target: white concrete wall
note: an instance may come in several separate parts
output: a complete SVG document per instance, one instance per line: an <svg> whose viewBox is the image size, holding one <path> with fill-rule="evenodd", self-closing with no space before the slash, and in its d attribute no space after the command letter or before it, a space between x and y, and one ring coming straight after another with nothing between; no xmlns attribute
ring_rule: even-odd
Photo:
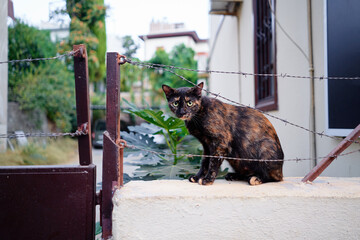
<svg viewBox="0 0 360 240"><path fill-rule="evenodd" d="M113 199L114 204L113 217L113 240L136 239L280 239L358 239L360 235L360 213L359 209L360 199L360 178L347 179L329 178L320 178L312 184L301 183L299 178L288 178L282 182L251 186L244 182L227 182L223 180L218 180L211 186L202 186L186 181L152 181L148 182L134 181L127 184L121 189L117 190Z"/></svg>
<svg viewBox="0 0 360 240"><path fill-rule="evenodd" d="M239 70L243 72L250 73L254 72L254 28L253 1L244 1L240 6L238 11L239 41L238 45L239 45L240 60L239 64L240 64ZM244 77L240 75L240 102L245 105L249 105L254 107L255 103L255 90L254 77L250 76Z"/></svg>
<svg viewBox="0 0 360 240"><path fill-rule="evenodd" d="M7 95L8 83L8 64L0 64L0 134L7 133L7 103L8 99ZM0 9L0 61L8 61L8 32L7 25L8 7L7 0L1 0ZM6 139L0 139L0 152L6 151Z"/></svg>
<svg viewBox="0 0 360 240"><path fill-rule="evenodd" d="M210 51L209 68L210 70L231 71L239 71L239 60L238 35L237 18L233 16L225 16L225 19L219 31L218 30L222 20L223 16L217 15L212 15L210 18L210 40L209 45ZM212 73L209 77L209 90L216 94L221 93L219 94L234 101L240 101L239 90L240 92L240 76L232 74L222 74ZM215 43L215 36L218 31L219 33Z"/></svg>
<svg viewBox="0 0 360 240"><path fill-rule="evenodd" d="M210 70L240 71L254 73L254 28L253 1L245 0L240 5L236 18L227 16L217 41L210 66ZM284 78L279 77L278 82L278 110L268 112L273 115L309 129L311 120L310 109L310 81L306 79ZM303 51L308 55L307 4L306 0L276 0L276 18L285 30ZM254 77L234 76L223 74L216 75L212 74L210 78L210 91L217 93L246 105L255 106ZM307 59L278 26L276 26L276 35L277 73L290 74L294 75L309 76L309 63ZM278 134L283 147L286 159L301 158L312 158L311 134L308 132L275 119L268 117L273 124ZM312 1L313 16L314 67L316 76L323 76L325 67L324 42L324 1ZM343 157L338 157L322 175L329 176L360 176L360 153ZM315 80L316 132L322 132L326 130L325 119L325 81ZM311 160L298 162L290 161L284 163L284 176L304 176L312 167ZM325 156L341 141L316 136L317 157ZM211 49L217 27L222 16L215 15L210 17L210 49ZM360 148L354 144L346 151L353 151Z"/></svg>
<svg viewBox="0 0 360 240"><path fill-rule="evenodd" d="M278 111L272 112L272 114L309 129L310 127L310 80L306 79L278 78ZM304 52L308 55L307 11L306 1L288 0L280 0L276 2L276 17L278 21L284 29ZM280 28L276 25L276 39L277 73L285 73L304 76L309 76L309 62L299 49L294 45ZM281 141L286 158L311 158L310 133L301 129L285 124L279 120L272 121ZM286 162L284 165L284 172L286 176L304 176L311 168L311 161L305 161L301 162Z"/></svg>

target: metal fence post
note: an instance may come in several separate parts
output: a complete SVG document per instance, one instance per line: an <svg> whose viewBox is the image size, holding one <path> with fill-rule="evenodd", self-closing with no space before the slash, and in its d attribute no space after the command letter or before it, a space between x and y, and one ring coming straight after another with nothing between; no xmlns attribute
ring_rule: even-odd
<svg viewBox="0 0 360 240"><path fill-rule="evenodd" d="M92 155L91 132L90 110L89 97L89 87L88 62L86 48L84 44L83 44L73 46L73 51L75 51L74 60L74 73L75 77L76 99L77 124L79 129L84 129L84 128L88 131L88 135L83 135L78 137L79 161L80 165L88 165L92 164Z"/></svg>
<svg viewBox="0 0 360 240"><path fill-rule="evenodd" d="M117 52L107 53L107 77L106 82L107 86L106 101L106 127L107 131L104 133L103 144L103 173L102 194L101 215L102 235L103 239L109 239L112 235L112 210L113 208L112 199L115 189L123 185L122 174L123 170L122 153L123 149L120 144L120 64L119 60L120 56Z"/></svg>
<svg viewBox="0 0 360 240"><path fill-rule="evenodd" d="M348 146L352 144L352 141L356 140L360 135L360 124L335 148L317 165L302 179L302 182L313 181L327 168L336 157L339 154L345 150Z"/></svg>

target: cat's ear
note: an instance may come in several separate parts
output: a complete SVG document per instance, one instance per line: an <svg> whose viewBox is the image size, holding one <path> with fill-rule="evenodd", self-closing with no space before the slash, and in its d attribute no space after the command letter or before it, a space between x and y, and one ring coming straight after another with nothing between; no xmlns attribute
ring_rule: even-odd
<svg viewBox="0 0 360 240"><path fill-rule="evenodd" d="M204 87L204 82L199 83L197 86L194 87L194 92L195 92L197 96L201 97L202 93L203 85Z"/></svg>
<svg viewBox="0 0 360 240"><path fill-rule="evenodd" d="M166 85L162 85L162 88L166 96L167 97L174 93L175 91L176 90Z"/></svg>

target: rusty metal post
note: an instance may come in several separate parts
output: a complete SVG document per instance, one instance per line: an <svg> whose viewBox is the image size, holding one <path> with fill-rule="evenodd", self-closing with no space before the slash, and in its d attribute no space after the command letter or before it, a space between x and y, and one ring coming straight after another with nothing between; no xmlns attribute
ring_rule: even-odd
<svg viewBox="0 0 360 240"><path fill-rule="evenodd" d="M360 123L339 145L335 148L317 165L302 179L302 182L313 181L327 168L336 157L338 155L345 150L348 146L352 144L352 141L356 140L360 135Z"/></svg>
<svg viewBox="0 0 360 240"><path fill-rule="evenodd" d="M92 155L91 132L90 110L89 97L89 87L88 62L86 49L85 45L82 44L73 46L73 51L75 51L74 60L75 87L76 89L76 102L77 120L77 124L79 129L86 126L88 134L86 135L79 136L78 139L79 161L80 165L88 165L92 164Z"/></svg>
<svg viewBox="0 0 360 240"><path fill-rule="evenodd" d="M113 206L112 199L115 189L123 185L123 164L122 153L123 149L120 143L120 70L119 53L111 52L107 54L107 72L106 115L106 127L107 131L104 133L103 144L103 171L102 194L101 213L102 237L104 239L109 239L112 235L112 212Z"/></svg>

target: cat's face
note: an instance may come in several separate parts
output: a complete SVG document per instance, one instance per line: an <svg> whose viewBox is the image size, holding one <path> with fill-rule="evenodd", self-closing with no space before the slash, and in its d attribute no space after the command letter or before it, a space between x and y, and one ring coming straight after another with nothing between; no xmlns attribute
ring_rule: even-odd
<svg viewBox="0 0 360 240"><path fill-rule="evenodd" d="M199 111L201 104L201 93L203 86L203 82L192 88L186 87L175 89L170 87L166 85L163 85L162 88L166 96L170 110L179 118L183 120L189 120Z"/></svg>

